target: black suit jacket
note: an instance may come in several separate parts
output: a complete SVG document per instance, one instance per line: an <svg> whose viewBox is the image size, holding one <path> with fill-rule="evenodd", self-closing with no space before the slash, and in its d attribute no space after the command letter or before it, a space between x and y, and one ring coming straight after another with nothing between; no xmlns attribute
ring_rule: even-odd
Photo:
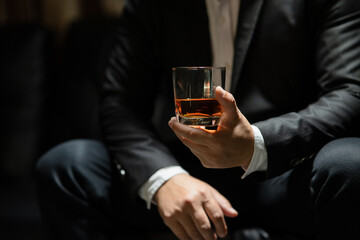
<svg viewBox="0 0 360 240"><path fill-rule="evenodd" d="M268 177L278 175L290 168L293 161L310 156L330 140L354 134L355 125L360 115L360 2L356 0L242 0L235 44L235 55L231 91L235 97L239 108L252 124L256 125L263 134L268 153ZM178 66L209 66L212 62L210 38L205 0L131 0L126 3L121 25L118 29L117 40L107 68L100 112L104 138L112 158L118 161L125 172L124 183L135 197L140 186L158 169L170 165L181 164L181 158L169 150L169 146L179 142L168 127L167 122L174 113L171 67Z"/></svg>

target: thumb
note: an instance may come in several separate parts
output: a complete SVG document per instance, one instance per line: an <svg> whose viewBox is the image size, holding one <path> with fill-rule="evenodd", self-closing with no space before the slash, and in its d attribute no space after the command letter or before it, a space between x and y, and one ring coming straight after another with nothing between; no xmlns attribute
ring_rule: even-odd
<svg viewBox="0 0 360 240"><path fill-rule="evenodd" d="M217 86L215 90L215 99L218 101L221 106L222 110L222 114L228 118L230 117L231 118L237 115L237 107L235 99L232 94L224 90L222 87L218 86Z"/></svg>
<svg viewBox="0 0 360 240"><path fill-rule="evenodd" d="M213 194L216 200L223 212L226 217L231 217L233 218L237 216L238 214L238 212L233 208L231 204L224 196L220 194L217 190L213 189L214 193L215 194Z"/></svg>

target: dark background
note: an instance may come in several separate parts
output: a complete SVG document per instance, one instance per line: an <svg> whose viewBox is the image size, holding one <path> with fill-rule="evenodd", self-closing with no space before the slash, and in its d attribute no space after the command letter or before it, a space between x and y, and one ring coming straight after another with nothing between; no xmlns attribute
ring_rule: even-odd
<svg viewBox="0 0 360 240"><path fill-rule="evenodd" d="M124 0L0 0L0 239L46 239L37 202L34 169L36 162L42 154L55 145L67 140L77 138L100 138L97 122L97 101L102 73L122 9Z"/></svg>

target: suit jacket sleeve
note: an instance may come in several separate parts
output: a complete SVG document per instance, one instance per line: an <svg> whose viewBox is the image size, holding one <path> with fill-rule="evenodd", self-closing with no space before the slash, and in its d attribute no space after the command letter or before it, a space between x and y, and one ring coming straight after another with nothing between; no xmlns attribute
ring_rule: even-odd
<svg viewBox="0 0 360 240"><path fill-rule="evenodd" d="M310 156L330 140L351 135L359 121L360 111L360 3L356 0L339 1L315 1L316 22L316 78L319 95L318 100L310 104L306 108L296 112L291 112L278 117L259 122L255 124L263 134L268 153L268 177L278 175L290 168L292 161Z"/></svg>
<svg viewBox="0 0 360 240"><path fill-rule="evenodd" d="M125 174L123 180L124 185L130 192L133 197L137 196L138 190L154 172L163 167L178 164L170 152L157 137L151 123L154 101L159 85L156 50L154 48L154 36L157 30L152 27L157 25L151 21L157 21L156 16L150 16L155 11L151 10L154 4L150 4L151 1L127 1L122 18L122 22L117 34L115 47L111 55L103 85L103 92L101 100L100 116L104 140L112 159L119 163Z"/></svg>

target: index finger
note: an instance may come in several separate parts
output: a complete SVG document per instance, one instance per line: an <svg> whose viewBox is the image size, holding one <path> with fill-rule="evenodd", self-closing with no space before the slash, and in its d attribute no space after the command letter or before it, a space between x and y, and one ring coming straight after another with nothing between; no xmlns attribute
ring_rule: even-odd
<svg viewBox="0 0 360 240"><path fill-rule="evenodd" d="M209 132L206 130L200 128L196 128L185 125L178 122L174 116L169 122L169 125L176 135L190 140L195 143L203 145L208 145L210 141L209 137L210 137L211 132Z"/></svg>

